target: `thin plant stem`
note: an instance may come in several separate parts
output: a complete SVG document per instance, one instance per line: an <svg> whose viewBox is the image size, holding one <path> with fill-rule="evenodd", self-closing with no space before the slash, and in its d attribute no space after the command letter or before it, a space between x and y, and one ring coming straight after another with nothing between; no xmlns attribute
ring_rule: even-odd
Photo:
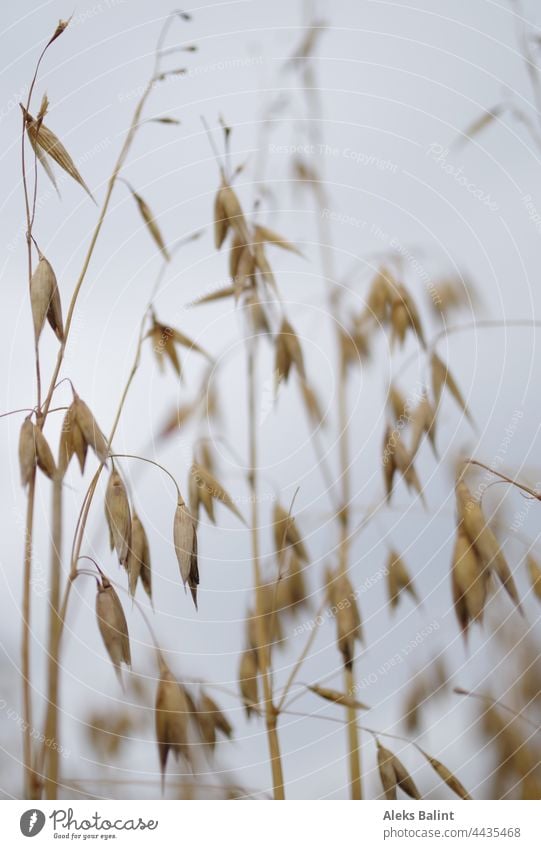
<svg viewBox="0 0 541 849"><path fill-rule="evenodd" d="M282 764L277 726L278 712L273 702L272 685L270 666L270 651L265 630L265 613L264 609L259 544L259 515L258 504L256 411L255 407L256 389L256 351L257 339L253 337L247 341L248 415L249 441L249 481L251 492L251 538L256 610L256 622L258 649L257 653L264 693L264 711L272 775L274 800L285 800L285 791Z"/></svg>

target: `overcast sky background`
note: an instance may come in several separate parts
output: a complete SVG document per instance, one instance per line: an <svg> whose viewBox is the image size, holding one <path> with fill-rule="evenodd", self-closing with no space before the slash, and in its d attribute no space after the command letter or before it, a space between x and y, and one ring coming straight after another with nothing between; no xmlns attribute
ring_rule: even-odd
<svg viewBox="0 0 541 849"><path fill-rule="evenodd" d="M426 280L459 273L472 280L480 299L478 317L500 319L536 318L539 305L539 234L530 212L541 208L539 155L526 129L507 113L466 146L452 146L459 131L504 99L536 119L531 90L517 47L516 20L509 4L489 1L337 2L314 7L328 25L317 50L326 152L316 154L328 180L335 268L340 279L360 257L360 272L351 283L350 308L360 310L379 253L399 244L405 253L404 273L431 336L440 328L431 317ZM188 302L227 281L227 254L213 249L212 206L219 173L200 117L215 129L220 114L232 128L232 161L246 164L237 189L247 211L261 196L261 175L273 191L258 218L302 246L306 259L272 250L271 259L289 315L302 338L309 372L330 412L331 426L323 436L331 463L338 467L333 432L336 387L331 332L319 262L317 215L307 194L293 184L288 148L306 143L306 108L296 75L283 71L307 23L301 2L241 0L191 6L193 22L174 24L167 44L197 43L198 53L178 53L178 63L189 71L154 90L145 115L178 117L180 126L146 125L140 132L123 174L150 205L169 244L199 229L205 233L175 256L156 304L157 316L189 334L219 358L218 385L225 415L220 430L246 459L245 394L242 326L232 306L222 303L185 311ZM443 650L453 685L489 689L514 680L514 655L497 665L504 651L476 630L465 653L452 610L449 575L454 525L452 463L461 449L489 462L502 454L502 467L535 483L541 479L539 456L540 371L535 330L504 329L451 335L440 344L480 426L475 435L451 400L444 401L438 428L439 465L424 445L418 462L430 513L398 484L394 511L384 511L351 548L351 579L360 588L382 569L389 544L403 552L425 604L419 609L406 598L391 618L381 579L360 592L367 646L356 666L359 679L376 676L359 694L372 708L365 724L401 733L400 709L412 677ZM1 412L35 404L31 320L27 296L18 107L41 47L59 20L74 12L73 23L47 54L36 88L36 102L46 90L51 103L48 126L62 139L99 202L139 94L148 77L160 23L171 7L166 0L152 2L32 3L25 1L3 7L0 42L1 222L2 362ZM218 528L202 522L200 532L201 609L196 614L180 585L170 532L176 497L169 480L156 470L122 465L150 539L154 567L155 628L179 678L203 678L234 691L245 610L252 596L249 535L229 512L218 509ZM161 263L126 187L119 185L78 303L62 376L69 376L107 432L133 359L140 318ZM293 380L266 416L273 359L266 341L259 384L263 553L272 554L268 522L276 486L285 505L300 486L294 508L311 554L308 578L315 608L320 602L323 568L334 560L335 529ZM21 794L20 733L8 710L20 711L20 605L25 497L20 485L16 454L20 415L1 420L1 637L0 786L7 797ZM94 623L94 592L90 579L79 579L64 641L62 692L63 775L67 780L104 775L83 732L89 710L121 711L123 699ZM186 384L159 372L147 346L115 440L116 452L145 452L171 469L185 491L194 433L191 429L163 446L155 440L166 413L195 392L205 364L194 354L183 356ZM416 347L411 342L392 358L381 338L376 363L351 379L351 440L356 517L381 494L380 454L386 385ZM290 798L345 798L348 793L344 728L328 720L282 717L281 728L286 784ZM98 212L77 184L61 179L61 202L41 171L35 233L58 278L65 310ZM475 796L486 796L491 756L471 757L479 745L473 705L451 696L427 705L420 743L458 773ZM108 796L159 796L159 771L152 726L153 685L150 680L139 721L119 766L106 768L107 778L147 782L88 789ZM270 790L262 723L246 723L237 699L218 694L235 728L235 743L219 745L216 765L249 790ZM37 700L45 685L44 648L48 562L49 486L42 479L38 490L33 635L33 674ZM300 680L342 686L333 621L323 624ZM114 579L122 579L107 544L100 496L95 500L85 553L94 555ZM135 671L154 675L147 631L127 604ZM215 441L223 481L248 515L241 468L221 442ZM520 639L535 625L538 610L530 594L522 624L505 599L495 599L492 618L510 623ZM66 480L66 529L72 528L84 489L74 465ZM277 686L282 686L306 637L291 637L288 650L275 656ZM437 786L413 750L395 745L426 793ZM369 794L377 792L374 746L365 733L362 760ZM511 541L507 549L523 596L529 590L520 543ZM401 387L409 391L428 375L419 355L402 374ZM341 713L305 695L294 709L339 718ZM268 134L262 133L262 119L279 95L287 104ZM57 349L51 333L43 332L43 372L50 375ZM533 506L520 532L536 539L539 513ZM513 492L505 500L508 523L525 502ZM46 431L56 446L60 415L54 414ZM404 658L404 649L428 626L431 632ZM58 389L58 405L70 402L68 383ZM481 200L460 183L461 174L483 194ZM379 672L398 651L402 658L388 673ZM523 7L532 26L536 3ZM471 305L458 320L473 320ZM86 483L96 465L89 456Z"/></svg>

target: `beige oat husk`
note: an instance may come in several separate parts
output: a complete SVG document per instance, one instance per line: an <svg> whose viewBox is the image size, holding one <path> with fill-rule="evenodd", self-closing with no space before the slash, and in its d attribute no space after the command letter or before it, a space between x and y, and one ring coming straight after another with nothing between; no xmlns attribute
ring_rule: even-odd
<svg viewBox="0 0 541 849"><path fill-rule="evenodd" d="M258 677L257 655L254 649L247 649L241 654L239 669L239 688L244 704L247 717L259 712Z"/></svg>
<svg viewBox="0 0 541 849"><path fill-rule="evenodd" d="M197 539L196 524L193 517L182 498L179 496L173 524L173 536L175 551L181 576L184 586L189 586L194 603L197 609L197 589L199 582L199 576L197 550Z"/></svg>
<svg viewBox="0 0 541 849"><path fill-rule="evenodd" d="M111 550L116 550L120 564L127 566L130 547L131 527L131 516L128 495L121 476L114 467L109 478L105 496L105 512L110 535Z"/></svg>
<svg viewBox="0 0 541 849"><path fill-rule="evenodd" d="M189 744L188 735L190 711L190 706L184 690L179 684L161 657L155 708L155 725L161 773L163 791L168 756L170 752L178 760L181 755L189 761Z"/></svg>
<svg viewBox="0 0 541 849"><path fill-rule="evenodd" d="M64 333L60 296L55 274L52 267L46 258L40 254L38 264L32 275L30 285L30 297L35 336L38 342L46 319L55 333L59 341L62 342Z"/></svg>
<svg viewBox="0 0 541 849"><path fill-rule="evenodd" d="M353 708L357 710L367 710L370 708L367 705L353 698L353 697L330 688L322 687L318 685L309 685L308 689L312 692L325 700L347 707Z"/></svg>
<svg viewBox="0 0 541 849"><path fill-rule="evenodd" d="M105 646L115 670L118 680L122 685L121 664L125 663L129 668L131 664L131 657L128 627L122 606L116 592L106 577L102 576L101 582L98 582L98 588L96 598L96 613L99 629Z"/></svg>

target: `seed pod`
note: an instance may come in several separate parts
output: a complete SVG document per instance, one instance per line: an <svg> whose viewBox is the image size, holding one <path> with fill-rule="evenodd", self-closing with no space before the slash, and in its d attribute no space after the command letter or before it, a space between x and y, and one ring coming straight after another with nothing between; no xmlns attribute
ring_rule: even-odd
<svg viewBox="0 0 541 849"><path fill-rule="evenodd" d="M420 496L423 503L425 501L420 482L414 467L413 460L406 448L399 433L394 440L393 454L393 458L396 469L400 472L408 489L414 489Z"/></svg>
<svg viewBox="0 0 541 849"><path fill-rule="evenodd" d="M118 680L122 685L121 668L121 663L125 663L129 668L131 664L131 659L129 637L127 624L123 609L117 594L107 578L103 576L99 584L96 599L96 613L100 632L107 651L114 667Z"/></svg>
<svg viewBox="0 0 541 849"><path fill-rule="evenodd" d="M393 434L392 428L388 425L385 430L383 443L382 462L386 494L386 500L390 501L393 489L394 478L396 470L396 465L394 457Z"/></svg>
<svg viewBox="0 0 541 849"><path fill-rule="evenodd" d="M394 417L396 421L400 421L406 414L407 410L407 402L403 395L397 387L391 384L387 400L393 412Z"/></svg>
<svg viewBox="0 0 541 849"><path fill-rule="evenodd" d="M481 622L487 595L488 573L479 561L474 547L470 542L462 526L459 526L453 555L452 576L452 588L456 615L463 633L466 637L470 621L480 620Z"/></svg>
<svg viewBox="0 0 541 849"><path fill-rule="evenodd" d="M32 477L37 461L36 450L36 446L34 434L34 426L29 415L24 421L20 431L18 451L22 486L28 485Z"/></svg>
<svg viewBox="0 0 541 849"><path fill-rule="evenodd" d="M417 603L419 601L410 576L406 567L398 553L393 550L389 554L387 562L387 586L390 603L392 608L396 607L399 601L399 596L402 590L408 592Z"/></svg>
<svg viewBox="0 0 541 849"><path fill-rule="evenodd" d="M336 690L323 687L317 685L307 686L310 691L324 699L343 706L353 708L357 710L367 710L370 708L363 703L346 694L340 692Z"/></svg>
<svg viewBox="0 0 541 849"><path fill-rule="evenodd" d="M471 796L455 775L442 763L422 750L420 750L423 755L435 771L448 787L460 798L464 800L472 800Z"/></svg>
<svg viewBox="0 0 541 849"><path fill-rule="evenodd" d="M256 225L254 232L254 242L265 242L302 256L300 250L292 243L272 230L262 225Z"/></svg>
<svg viewBox="0 0 541 849"><path fill-rule="evenodd" d="M473 496L463 481L458 479L456 487L457 510L459 518L463 525L466 535L475 548L477 554L485 568L495 572L513 602L521 609L519 597L512 574L495 536L486 521L479 503Z"/></svg>
<svg viewBox="0 0 541 849"><path fill-rule="evenodd" d="M138 578L140 579L144 589L152 602L151 565L149 544L143 525L135 512L133 512L131 523L131 528L130 547L128 555L127 568L129 580L129 590L132 597L135 595Z"/></svg>
<svg viewBox="0 0 541 849"><path fill-rule="evenodd" d="M92 448L100 461L106 463L109 453L109 447L107 442L95 419L86 403L77 396L75 396L72 406L74 413L76 422L86 444Z"/></svg>
<svg viewBox="0 0 541 849"><path fill-rule="evenodd" d="M533 556L529 554L527 557L527 565L532 589L536 597L541 601L541 568Z"/></svg>
<svg viewBox="0 0 541 849"><path fill-rule="evenodd" d="M111 549L115 549L121 565L127 566L130 547L131 521L129 502L125 486L118 472L113 468L107 486L105 498L105 512L110 534Z"/></svg>
<svg viewBox="0 0 541 849"><path fill-rule="evenodd" d="M236 194L232 188L223 183L218 192L215 203L215 240L217 249L219 249L223 243L229 227L236 233L240 240L244 240L244 244L249 244L248 230L240 204ZM220 217L225 224L220 224Z"/></svg>
<svg viewBox="0 0 541 849"><path fill-rule="evenodd" d="M162 659L160 659L160 676L157 689L155 709L155 725L162 780L162 793L168 756L170 751L177 760L182 755L187 758L189 753L188 742L188 724L190 712L189 704L184 691L180 686Z"/></svg>
<svg viewBox="0 0 541 849"><path fill-rule="evenodd" d="M197 587L199 583L199 577L197 555L197 538L195 522L183 499L179 496L174 518L173 531L174 546L181 576L184 586L188 583L194 603L197 609Z"/></svg>
<svg viewBox="0 0 541 849"><path fill-rule="evenodd" d="M239 685L240 691L245 707L247 718L254 712L258 713L259 698L258 691L258 679L257 674L258 670L257 663L257 656L255 650L247 649L241 656L239 671Z"/></svg>
<svg viewBox="0 0 541 849"><path fill-rule="evenodd" d="M302 398L308 415L314 424L318 426L325 426L325 416L321 407L320 402L315 391L307 381L301 381Z"/></svg>
<svg viewBox="0 0 541 849"><path fill-rule="evenodd" d="M34 424L34 436L36 448L36 457L38 467L52 480L56 474L56 467L51 450L41 429Z"/></svg>
<svg viewBox="0 0 541 849"><path fill-rule="evenodd" d="M78 460L81 472L84 473L88 445L85 440L76 418L76 409L73 403L68 409L64 418L61 431L59 447L59 471L62 477L67 470L72 457L75 454Z"/></svg>
<svg viewBox="0 0 541 849"><path fill-rule="evenodd" d="M56 277L51 265L45 257L40 254L39 261L31 279L30 288L30 295L35 336L39 340L46 317L60 342L63 340L63 325L60 298Z"/></svg>

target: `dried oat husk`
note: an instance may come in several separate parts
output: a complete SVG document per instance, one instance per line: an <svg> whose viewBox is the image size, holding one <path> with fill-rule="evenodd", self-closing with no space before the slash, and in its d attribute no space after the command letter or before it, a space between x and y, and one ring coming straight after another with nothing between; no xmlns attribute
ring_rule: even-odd
<svg viewBox="0 0 541 849"><path fill-rule="evenodd" d="M122 685L121 668L121 662L131 668L131 658L128 628L123 609L117 594L106 577L103 575L98 585L96 600L96 615L100 632L107 651L115 669L115 674Z"/></svg>
<svg viewBox="0 0 541 849"><path fill-rule="evenodd" d="M109 453L109 447L107 441L104 436L86 403L79 398L76 394L74 400L70 408L73 412L77 425L86 445L91 447L98 458L102 463L106 463Z"/></svg>
<svg viewBox="0 0 541 849"><path fill-rule="evenodd" d="M136 513L133 511L131 522L131 531L130 544L127 563L127 568L129 583L129 591L132 597L135 595L138 580L140 580L146 593L152 602L152 577L151 568L150 549L147 536L143 525Z"/></svg>
<svg viewBox="0 0 541 849"><path fill-rule="evenodd" d="M419 600L408 571L403 561L400 556L396 551L392 550L389 554L387 562L387 586L390 604L394 609L398 604L401 591L407 591L418 604Z"/></svg>
<svg viewBox="0 0 541 849"><path fill-rule="evenodd" d="M23 107L26 132L32 147L48 176L56 189L56 181L48 157L52 159L85 190L95 203L95 200L68 153L56 135L41 122L35 120Z"/></svg>
<svg viewBox="0 0 541 849"><path fill-rule="evenodd" d="M439 405L443 388L446 387L471 424L475 426L473 418L468 408L464 398L456 382L450 372L446 364L440 359L436 353L433 353L431 359L431 372L432 388L434 399L434 405L437 410Z"/></svg>
<svg viewBox="0 0 541 849"><path fill-rule="evenodd" d="M388 800L396 800L396 791L398 786L401 789L412 798L417 800L421 799L419 792L413 780L402 763L392 752L381 745L378 740L377 745L378 767L385 795Z"/></svg>
<svg viewBox="0 0 541 849"><path fill-rule="evenodd" d="M394 450L392 444L393 430L389 424L385 430L384 435L382 455L382 464L386 496L386 500L390 501L393 489L395 473L397 469L394 456Z"/></svg>
<svg viewBox="0 0 541 849"><path fill-rule="evenodd" d="M368 358L370 351L366 337L360 328L353 326L348 330L341 328L339 332L340 350L341 366L342 374L346 373L349 367L360 367L362 361Z"/></svg>
<svg viewBox="0 0 541 849"><path fill-rule="evenodd" d="M407 402L404 396L394 384L391 384L389 391L387 400L392 410L395 421L399 421L406 417L407 409Z"/></svg>
<svg viewBox="0 0 541 849"><path fill-rule="evenodd" d="M46 258L40 254L38 264L32 275L30 286L30 297L36 342L39 340L46 318L60 342L62 342L64 333L60 297L56 277L52 267Z"/></svg>
<svg viewBox="0 0 541 849"><path fill-rule="evenodd" d="M35 425L34 428L34 436L36 448L36 459L38 467L51 479L55 478L56 472L56 465L51 450L45 437L41 429Z"/></svg>
<svg viewBox="0 0 541 849"><path fill-rule="evenodd" d="M284 317L279 332L276 337L275 368L277 376L277 383L282 380L287 381L293 364L302 380L306 380L302 350L298 337L288 320Z"/></svg>
<svg viewBox="0 0 541 849"><path fill-rule="evenodd" d="M451 790L460 798L464 800L472 800L471 796L455 775L443 764L438 760L420 749L419 750L438 775Z"/></svg>
<svg viewBox="0 0 541 849"><path fill-rule="evenodd" d="M194 519L180 495L174 517L173 532L174 545L181 576L184 586L188 585L196 608L197 608L197 589L199 582L198 560L197 553L197 538L196 525Z"/></svg>
<svg viewBox="0 0 541 849"><path fill-rule="evenodd" d="M29 415L24 421L20 431L18 449L22 487L27 486L30 482L37 464L36 443L34 433L34 426Z"/></svg>
<svg viewBox="0 0 541 849"><path fill-rule="evenodd" d="M411 329L416 335L424 348L425 342L420 319L417 309L410 295L405 287L401 283L393 290L391 309L391 327L392 331L391 342L392 347L397 340L401 347L405 340L407 330Z"/></svg>
<svg viewBox="0 0 541 849"><path fill-rule="evenodd" d="M205 467L194 461L190 471L190 504L193 515L198 516L192 505L192 493L194 502L198 507L200 503L204 506L208 516L214 522L213 502L218 501L225 505L245 525L245 521L230 495L211 473Z"/></svg>
<svg viewBox="0 0 541 849"><path fill-rule="evenodd" d="M128 495L120 474L113 468L108 481L105 498L105 512L110 535L111 550L115 549L121 565L128 566L128 557L130 548L131 526L131 516Z"/></svg>
<svg viewBox="0 0 541 849"><path fill-rule="evenodd" d="M386 323L389 319L392 302L392 295L395 284L390 272L383 266L376 275L371 284L367 300L367 309L370 315L380 323Z"/></svg>
<svg viewBox="0 0 541 849"><path fill-rule="evenodd" d="M293 549L297 557L302 561L308 563L308 554L294 518L282 507L277 500L274 505L273 516L273 532L276 555L279 562L282 564L289 548Z"/></svg>
<svg viewBox="0 0 541 849"><path fill-rule="evenodd" d="M197 712L197 717L204 742L213 750L215 746L217 738L217 731L220 731L227 739L231 739L233 731L232 727L218 705L211 697L204 693L201 697Z"/></svg>
<svg viewBox="0 0 541 849"><path fill-rule="evenodd" d="M155 725L162 780L162 793L165 779L165 774L169 752L178 760L181 755L189 761L189 749L188 732L190 712L190 706L184 690L179 684L161 657L160 659L159 681L156 695L155 712Z"/></svg>
<svg viewBox="0 0 541 849"><path fill-rule="evenodd" d="M223 243L230 227L241 241L242 239L246 245L249 243L248 229L244 217L240 203L234 190L228 185L223 183L220 188L215 200L215 238L216 248L219 249Z"/></svg>
<svg viewBox="0 0 541 849"><path fill-rule="evenodd" d="M532 590L537 599L541 601L541 568L533 556L530 553L527 557L527 564Z"/></svg>
<svg viewBox="0 0 541 849"><path fill-rule="evenodd" d="M411 437L410 456L414 459L419 448L423 434L426 434L430 442L434 455L437 457L435 441L435 426L436 420L435 413L426 395L423 395L423 397L413 412L411 418Z"/></svg>
<svg viewBox="0 0 541 849"><path fill-rule="evenodd" d="M182 370L180 361L176 350L174 338L174 332L172 328L162 324L154 318L150 334L153 347L153 351L157 360L159 369L163 372L165 358L169 361L178 377L182 377Z"/></svg>
<svg viewBox="0 0 541 849"><path fill-rule="evenodd" d="M357 640L361 644L363 640L361 617L357 603L357 596L347 575L329 572L327 576L327 597L337 624L337 640L338 648L343 658L344 666L348 669L352 668L355 655L355 644Z"/></svg>
<svg viewBox="0 0 541 849"><path fill-rule="evenodd" d="M309 604L309 602L304 574L303 567L293 549L289 550L287 573L279 579L277 590L277 608L285 614L292 614L301 607Z"/></svg>
<svg viewBox="0 0 541 849"><path fill-rule="evenodd" d="M127 184L137 205L142 218L152 238L166 260L170 261L170 255L168 251L161 232L154 216L145 200Z"/></svg>
<svg viewBox="0 0 541 849"><path fill-rule="evenodd" d="M520 601L513 577L499 544L493 532L488 525L484 516L480 505L470 492L463 480L459 479L456 486L457 511L459 519L470 542L474 547L479 558L485 568L495 573L513 602L521 609Z"/></svg>
<svg viewBox="0 0 541 849"><path fill-rule="evenodd" d="M178 407L168 416L160 430L159 435L161 439L168 437L184 426L190 419L194 413L197 407L197 403L193 402L183 404Z"/></svg>
<svg viewBox="0 0 541 849"><path fill-rule="evenodd" d="M328 701L357 710L369 710L368 706L348 695L336 690L316 685L309 685L308 688L311 692Z"/></svg>
<svg viewBox="0 0 541 849"><path fill-rule="evenodd" d="M253 649L246 649L241 656L239 670L239 687L245 708L247 717L249 717L254 713L259 713L259 697L257 655Z"/></svg>
<svg viewBox="0 0 541 849"><path fill-rule="evenodd" d="M284 250L292 252L302 256L301 251L292 243L272 230L262 225L257 225L254 230L254 241L266 243L279 247Z"/></svg>
<svg viewBox="0 0 541 849"><path fill-rule="evenodd" d="M489 574L481 562L462 525L458 527L453 557L451 580L456 615L462 631L466 636L470 622L482 621L482 618L487 596Z"/></svg>
<svg viewBox="0 0 541 849"><path fill-rule="evenodd" d="M235 272L232 276L234 295L237 300L244 291L248 289L254 280L256 269L256 263L255 258L251 251L249 246L244 245L241 251L235 256ZM234 265L232 260L231 265Z"/></svg>
<svg viewBox="0 0 541 849"><path fill-rule="evenodd" d="M65 473L74 454L77 457L81 472L84 473L88 445L78 423L76 406L73 403L68 409L64 418L60 437L58 469L62 477Z"/></svg>
<svg viewBox="0 0 541 849"><path fill-rule="evenodd" d="M265 308L263 303L255 293L247 295L244 303L250 325L254 333L261 333L266 335L270 335L271 329Z"/></svg>

